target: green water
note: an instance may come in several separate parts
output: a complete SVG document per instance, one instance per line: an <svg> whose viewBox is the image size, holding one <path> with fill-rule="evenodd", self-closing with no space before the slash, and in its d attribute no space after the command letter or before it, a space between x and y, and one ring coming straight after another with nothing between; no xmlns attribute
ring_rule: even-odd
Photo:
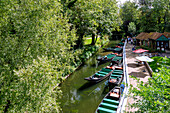
<svg viewBox="0 0 170 113"><path fill-rule="evenodd" d="M101 101L108 91L108 89L105 84L107 84L107 79L99 83L95 84L91 84L87 81L83 79L86 77L88 77L92 75L96 72L100 70L101 68L105 67L110 64L109 62L104 64L98 65L97 62L96 58L99 56L103 56L108 54L112 52L103 52L101 48L93 57L88 60L66 80L62 83L61 88L63 95L61 101L62 113L94 113ZM119 42L112 41L107 45L109 46L114 44Z"/></svg>

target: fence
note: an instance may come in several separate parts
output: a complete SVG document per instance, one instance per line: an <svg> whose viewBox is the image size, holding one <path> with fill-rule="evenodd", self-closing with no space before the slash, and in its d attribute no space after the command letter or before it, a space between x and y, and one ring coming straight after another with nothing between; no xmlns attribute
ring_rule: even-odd
<svg viewBox="0 0 170 113"><path fill-rule="evenodd" d="M127 40L126 40L123 47L123 64L124 78L124 84L125 82L124 86L125 85L123 93L123 95L119 104L119 106L117 112L118 113L123 113L125 110L125 106L127 103L127 97L129 89L129 85L130 85L129 81L129 77L127 68L126 53L125 49L127 42Z"/></svg>

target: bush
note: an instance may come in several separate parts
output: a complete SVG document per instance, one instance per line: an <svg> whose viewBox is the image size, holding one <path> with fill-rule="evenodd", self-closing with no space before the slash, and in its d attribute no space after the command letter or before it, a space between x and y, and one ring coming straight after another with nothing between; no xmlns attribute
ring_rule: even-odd
<svg viewBox="0 0 170 113"><path fill-rule="evenodd" d="M165 67L161 67L160 69L159 67L159 73L153 73L153 75L151 79L150 77L147 83L145 83L143 82L136 78L136 79L138 82L137 89L135 86L135 88L131 86L130 92L130 96L132 96L135 102L130 106L133 108L137 108L137 111L135 112L142 113L146 113L144 112L151 113L166 113L169 111L170 105L170 95L169 97L170 88L169 90L170 84L169 78L170 74L170 70Z"/></svg>
<svg viewBox="0 0 170 113"><path fill-rule="evenodd" d="M163 57L157 56L151 58L155 61L151 62L149 62L149 64L153 71L155 72L159 71L159 67L160 69L163 65L166 66L170 66L170 58Z"/></svg>
<svg viewBox="0 0 170 113"><path fill-rule="evenodd" d="M97 51L99 47L95 46L85 46L83 49L83 51L81 55L80 56L80 57L83 63L86 59L88 59Z"/></svg>

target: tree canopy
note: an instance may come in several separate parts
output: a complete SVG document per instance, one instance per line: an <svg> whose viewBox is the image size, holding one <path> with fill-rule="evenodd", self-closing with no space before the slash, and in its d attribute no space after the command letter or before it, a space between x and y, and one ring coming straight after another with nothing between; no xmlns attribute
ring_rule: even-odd
<svg viewBox="0 0 170 113"><path fill-rule="evenodd" d="M77 31L77 35L79 36L78 43L80 47L82 44L82 40L84 35L87 35L92 34L92 37L94 42L91 42L94 44L95 42L94 37L95 39L95 35L102 34L111 34L113 30L119 26L119 19L117 13L118 13L118 9L116 0L77 0L71 8L70 6L68 11L67 9L67 13L68 13L70 17L70 21L69 22L73 24L76 27Z"/></svg>
<svg viewBox="0 0 170 113"><path fill-rule="evenodd" d="M136 26L137 33L144 32L169 32L170 22L170 12L169 7L170 9L170 3L166 0L140 0L137 2L132 2L128 1L124 3L121 7L120 12L121 17L124 23L122 27L126 33L128 30L128 26L130 22L134 22Z"/></svg>

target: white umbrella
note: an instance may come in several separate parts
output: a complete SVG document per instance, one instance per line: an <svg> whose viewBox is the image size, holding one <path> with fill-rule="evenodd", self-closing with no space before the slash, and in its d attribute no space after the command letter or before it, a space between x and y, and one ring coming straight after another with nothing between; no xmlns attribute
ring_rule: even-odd
<svg viewBox="0 0 170 113"><path fill-rule="evenodd" d="M147 56L139 56L141 57L137 57L135 58L141 61L145 61L150 62L155 61Z"/></svg>

